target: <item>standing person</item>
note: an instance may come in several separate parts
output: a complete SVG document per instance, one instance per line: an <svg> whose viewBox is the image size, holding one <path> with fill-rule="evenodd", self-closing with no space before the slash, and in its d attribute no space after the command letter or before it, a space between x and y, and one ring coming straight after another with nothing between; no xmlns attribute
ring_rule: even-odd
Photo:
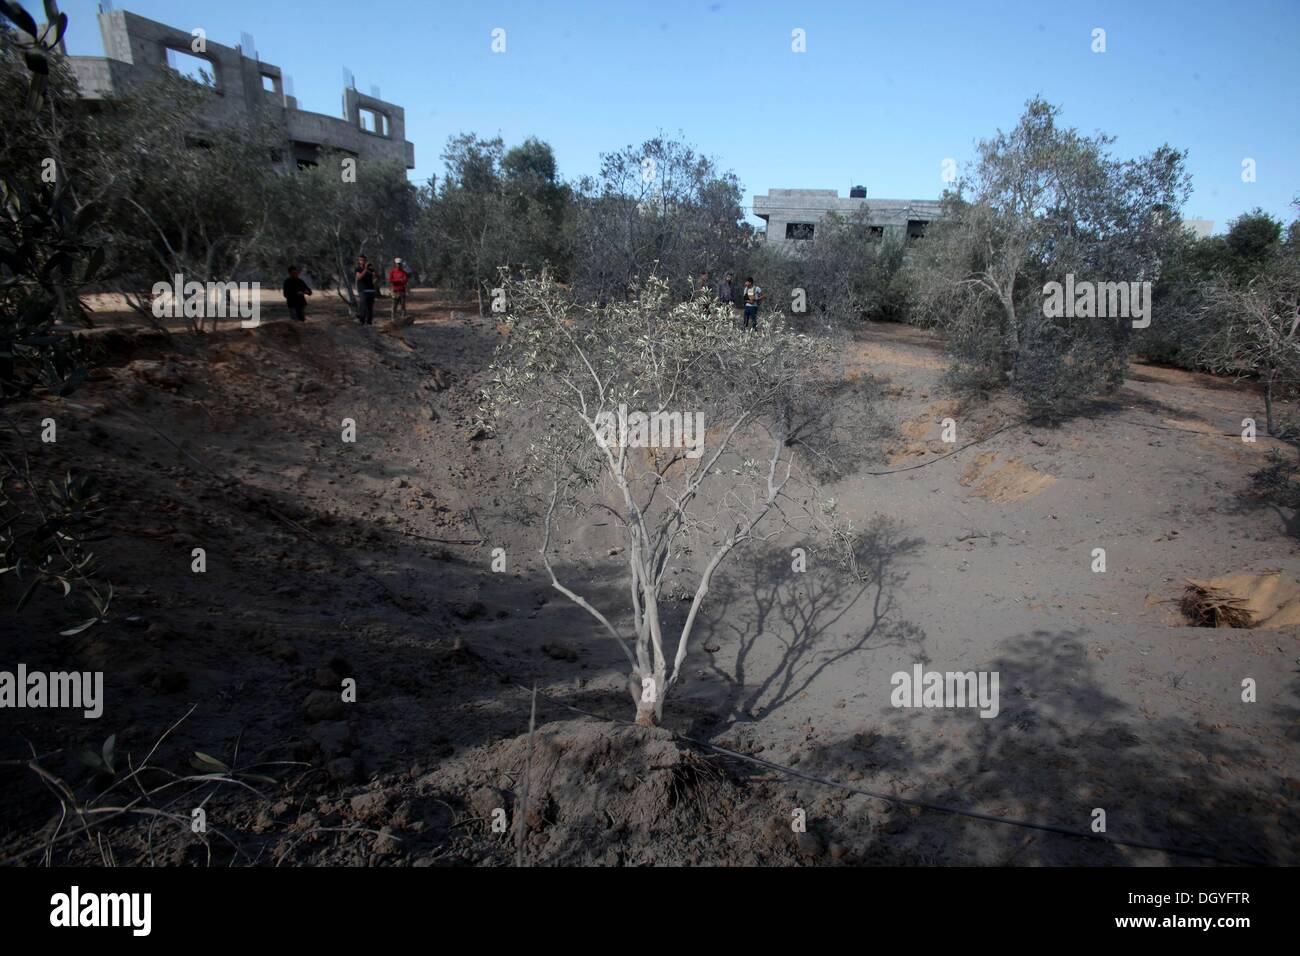
<svg viewBox="0 0 1300 956"><path fill-rule="evenodd" d="M362 255L358 257L355 276L358 301L358 320L361 325L373 325L374 304L378 289L378 276L374 267L368 260L366 256Z"/></svg>
<svg viewBox="0 0 1300 956"><path fill-rule="evenodd" d="M719 284L717 290L717 297L719 302L724 304L730 308L734 303L733 275L731 272L727 272Z"/></svg>
<svg viewBox="0 0 1300 956"><path fill-rule="evenodd" d="M288 268L288 275L283 284L283 293L292 321L305 322L305 312L306 296L312 296L312 291L304 280L299 277L299 267L291 264Z"/></svg>
<svg viewBox="0 0 1300 956"><path fill-rule="evenodd" d="M757 318L760 304L764 298L762 288L755 285L752 277L747 277L744 282L743 295L743 318L742 329L757 329Z"/></svg>
<svg viewBox="0 0 1300 956"><path fill-rule="evenodd" d="M713 296L711 287L710 274L707 270L702 270L698 275L697 279L692 283L692 298L697 299L703 306L705 314L711 314L713 304L712 300Z"/></svg>
<svg viewBox="0 0 1300 956"><path fill-rule="evenodd" d="M401 258L397 256L394 260L393 268L388 272L388 282L391 289L392 301L391 320L394 325L398 324L398 314L400 309L403 325L407 324L407 313L406 298L410 277Z"/></svg>

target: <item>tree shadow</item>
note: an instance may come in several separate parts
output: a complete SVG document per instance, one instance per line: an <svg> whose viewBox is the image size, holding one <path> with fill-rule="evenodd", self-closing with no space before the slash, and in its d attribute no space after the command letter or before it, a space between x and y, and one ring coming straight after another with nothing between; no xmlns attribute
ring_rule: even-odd
<svg viewBox="0 0 1300 956"><path fill-rule="evenodd" d="M722 684L721 699L711 699L708 711L697 715L690 731L711 740L741 723L762 721L804 694L827 671L859 655L889 646L912 647L924 657L924 630L896 618L894 594L907 577L900 563L923 544L922 539L905 537L898 522L878 515L861 535L855 550L859 575L833 567L830 554L814 553L809 560L825 562L821 570L793 572L791 550L775 545L756 550L746 573L731 573L718 584L703 607L699 643L711 656L706 675ZM836 629L864 599L870 601L869 619L842 638ZM718 657L723 648L735 653L728 664Z"/></svg>
<svg viewBox="0 0 1300 956"><path fill-rule="evenodd" d="M886 421L881 407L882 385L866 374L848 379L841 374L821 382L796 399L788 410L789 436L786 443L798 451L810 473L819 482L829 482L841 479L870 464L878 464L884 460L883 450L896 435L896 428Z"/></svg>
<svg viewBox="0 0 1300 956"><path fill-rule="evenodd" d="M812 749L799 768L853 786L960 809L1091 832L1098 808L1105 812L1106 837L1210 854L1229 860L1295 865L1298 855L1294 837L1300 818L1293 802L1278 794L1277 760L1257 734L1204 726L1183 718L1134 713L1099 682L1083 631L1038 631L1013 637L990 667L1001 675L1001 713L982 720L975 710L886 710L878 725ZM852 847L852 862L963 865L1183 865L1213 862L1191 855L1130 847L944 813L890 805L871 798L799 783L800 797L816 810L827 837Z"/></svg>

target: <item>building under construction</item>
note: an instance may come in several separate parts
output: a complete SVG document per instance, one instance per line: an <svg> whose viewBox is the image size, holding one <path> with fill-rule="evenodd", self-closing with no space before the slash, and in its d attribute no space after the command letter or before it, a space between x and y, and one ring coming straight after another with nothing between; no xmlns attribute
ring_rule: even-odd
<svg viewBox="0 0 1300 956"><path fill-rule="evenodd" d="M85 98L110 100L156 78L164 71L183 72L179 65L195 57L215 88L208 118L214 122L250 120L260 115L279 122L292 149L292 160L301 166L318 163L322 150L335 150L365 160L391 160L415 168L414 145L405 139L404 108L362 93L349 84L343 90L343 117L335 117L299 109L296 98L286 91L281 68L260 60L250 42L232 48L123 10L104 10L98 16L106 55L68 57Z"/></svg>
<svg viewBox="0 0 1300 956"><path fill-rule="evenodd" d="M766 222L766 240L775 245L793 247L802 242L815 241L818 224L832 211L842 217L852 216L866 206L870 231L879 239L891 238L912 241L923 236L929 223L941 216L941 203L937 200L867 199L865 187L854 186L847 198L840 197L837 190L821 189L771 189L768 194L754 196L753 214Z"/></svg>

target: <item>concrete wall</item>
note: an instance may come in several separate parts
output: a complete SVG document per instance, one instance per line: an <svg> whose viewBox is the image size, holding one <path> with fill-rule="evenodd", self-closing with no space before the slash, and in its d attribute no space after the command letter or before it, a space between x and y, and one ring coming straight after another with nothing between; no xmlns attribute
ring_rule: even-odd
<svg viewBox="0 0 1300 956"><path fill-rule="evenodd" d="M400 106L348 89L344 91L345 118L299 110L296 99L284 96L281 68L245 55L241 50L207 40L203 52L194 51L192 33L117 9L98 15L106 57L69 57L84 96L94 99L108 99L128 93L133 86L153 80L167 65L168 48L206 60L217 87L207 117L215 123L233 123L263 113L280 124L291 143L294 158L311 162L321 147L343 150L365 160L392 160L414 169L414 145L406 140L404 110ZM383 133L370 132L362 128L362 109L371 110L385 118ZM264 89L263 78L268 76L272 89Z"/></svg>
<svg viewBox="0 0 1300 956"><path fill-rule="evenodd" d="M883 235L900 239L906 236L909 221L928 223L940 217L941 206L938 200L906 200L840 197L836 190L812 189L771 189L768 194L754 196L753 213L767 222L766 239L773 244L790 247L807 240L790 240L786 238L788 224L812 224L814 228L813 242L816 238L816 226L831 211L845 217L855 214L865 204L868 209L868 223L882 228Z"/></svg>

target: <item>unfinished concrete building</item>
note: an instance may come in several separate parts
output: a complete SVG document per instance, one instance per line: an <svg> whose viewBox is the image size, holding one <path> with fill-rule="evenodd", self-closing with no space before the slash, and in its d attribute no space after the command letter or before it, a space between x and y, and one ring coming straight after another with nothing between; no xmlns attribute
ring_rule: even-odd
<svg viewBox="0 0 1300 956"><path fill-rule="evenodd" d="M316 164L323 150L337 150L363 160L388 160L403 163L406 169L415 168L414 145L405 139L404 108L345 87L342 118L300 110L296 98L286 94L281 68L258 59L255 50L228 47L205 38L198 46L194 34L121 10L106 10L98 15L106 55L68 57L85 98L110 101L167 70L178 71L171 63L179 57L197 57L216 87L208 118L217 123L250 119L261 112L280 124L292 150L291 160L301 166Z"/></svg>
<svg viewBox="0 0 1300 956"><path fill-rule="evenodd" d="M939 200L907 200L867 198L865 186L854 186L847 198L840 197L837 190L821 189L772 189L766 195L754 195L753 214L766 222L766 240L776 245L795 249L800 243L815 241L817 227L830 211L846 218L853 215L866 205L870 230L882 240L888 237L912 241L923 236L929 223L941 215L941 206Z"/></svg>

